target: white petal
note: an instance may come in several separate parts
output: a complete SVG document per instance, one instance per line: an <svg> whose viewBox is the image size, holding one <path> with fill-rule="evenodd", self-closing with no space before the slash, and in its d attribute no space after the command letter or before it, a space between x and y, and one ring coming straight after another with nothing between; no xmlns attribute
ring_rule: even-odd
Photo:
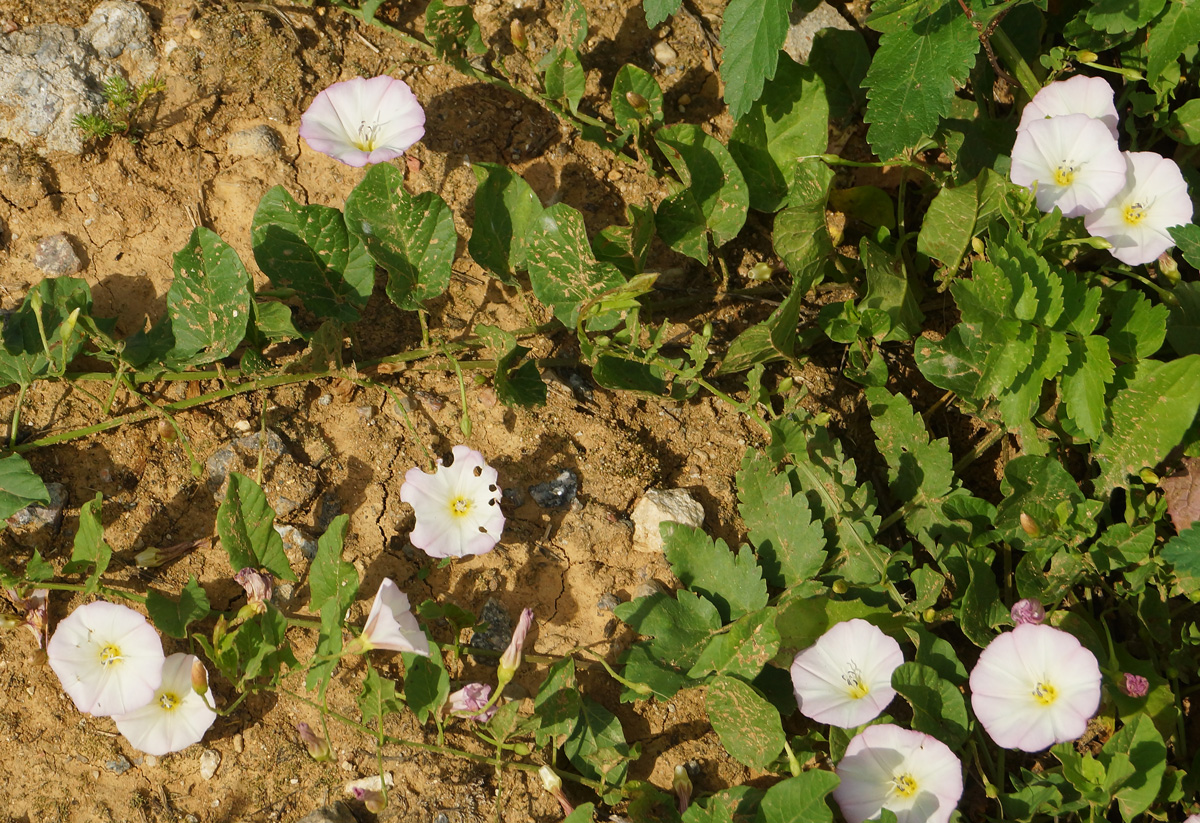
<svg viewBox="0 0 1200 823"><path fill-rule="evenodd" d="M1019 129L1023 129L1031 122L1039 119L1070 114L1083 114L1101 121L1109 130L1115 140L1117 136L1118 115L1114 103L1114 93L1112 87L1103 79L1078 75L1067 80L1050 83L1035 95L1022 113Z"/></svg>
<svg viewBox="0 0 1200 823"><path fill-rule="evenodd" d="M944 744L927 735L886 723L869 727L851 740L836 770L841 782L832 794L848 823L856 823L877 816L881 809L888 808L904 823L946 823L961 797L963 787L960 761ZM909 775L916 784L917 792L908 798L892 790L894 778L901 775Z"/></svg>
<svg viewBox="0 0 1200 823"><path fill-rule="evenodd" d="M1087 215L1084 222L1089 234L1104 238L1111 243L1113 256L1130 266L1152 262L1175 243L1166 229L1190 222L1193 212L1192 202L1188 194L1186 182L1175 162L1152 152L1126 152L1127 177L1125 186L1106 206ZM1134 204L1140 204L1145 215L1137 224L1131 225L1125 218L1125 212Z"/></svg>
<svg viewBox="0 0 1200 823"><path fill-rule="evenodd" d="M216 719L216 715L191 688L191 670L196 656L178 653L167 657L162 666L162 683L148 704L132 712L114 717L117 728L135 748L152 755L159 756L178 751L200 741ZM173 708L167 709L161 700L168 694L174 701ZM210 690L207 695L208 703L212 704L212 695Z"/></svg>
<svg viewBox="0 0 1200 823"><path fill-rule="evenodd" d="M416 524L410 535L410 542L432 557L459 557L491 551L502 535L505 519L499 506L500 494L497 470L486 465L482 454L463 445L456 445L452 451L451 464L440 464L432 475L417 468L408 470L400 491L401 500L411 505L416 516ZM466 503L466 511L454 511L458 501Z"/></svg>
<svg viewBox="0 0 1200 823"><path fill-rule="evenodd" d="M1036 196L1039 209L1048 213L1057 207L1068 217L1080 216L1106 205L1125 185L1125 164L1116 141L1102 122L1081 114L1069 114L1031 122L1019 131L1013 147L1010 176L1014 183L1032 189L1036 186ZM1070 184L1058 185L1054 171L1063 166L1074 169L1074 176Z"/></svg>
<svg viewBox="0 0 1200 823"><path fill-rule="evenodd" d="M427 637L420 628L415 617L411 612L408 598L390 578L385 578L379 588L362 635L372 648L413 653L428 656L430 651Z"/></svg>

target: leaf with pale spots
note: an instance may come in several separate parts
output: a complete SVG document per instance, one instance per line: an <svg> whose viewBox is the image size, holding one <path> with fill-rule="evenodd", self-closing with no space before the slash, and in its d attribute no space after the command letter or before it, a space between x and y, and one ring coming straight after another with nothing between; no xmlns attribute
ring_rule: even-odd
<svg viewBox="0 0 1200 823"><path fill-rule="evenodd" d="M778 710L749 684L731 677L720 676L709 685L705 695L705 705L711 723L729 754L743 764L756 769L765 769L782 751L785 739Z"/></svg>
<svg viewBox="0 0 1200 823"><path fill-rule="evenodd" d="M706 264L709 260L707 234L711 232L713 242L719 247L733 239L745 223L749 205L749 192L744 178L728 149L696 124L679 124L660 129L654 138L683 183L677 191L659 205L655 220L659 235L671 248Z"/></svg>
<svg viewBox="0 0 1200 823"><path fill-rule="evenodd" d="M292 581L297 580L284 551L282 539L274 527L274 514L261 487L250 478L236 472L230 472L226 497L218 509L216 523L218 535L235 571L245 568L265 568L280 579Z"/></svg>
<svg viewBox="0 0 1200 823"><path fill-rule="evenodd" d="M174 280L167 294L167 304L175 346L167 355L169 361L182 364L197 365L220 360L233 352L244 337L250 305L249 274L236 252L215 233L205 227L197 227L193 231L186 246L174 255Z"/></svg>
<svg viewBox="0 0 1200 823"><path fill-rule="evenodd" d="M715 604L724 621L730 621L767 605L768 595L762 572L748 546L744 546L735 554L720 538L715 541L702 531L682 524L666 521L660 526L664 539L664 552L674 572L686 588L704 596Z"/></svg>
<svg viewBox="0 0 1200 823"><path fill-rule="evenodd" d="M560 203L544 210L533 222L526 238L526 258L532 289L538 300L551 307L556 318L570 329L575 328L582 304L602 293L625 283L625 279L614 265L598 262L592 254L582 214L566 204ZM620 315L614 311L593 319L588 325L595 330L612 329L619 321Z"/></svg>

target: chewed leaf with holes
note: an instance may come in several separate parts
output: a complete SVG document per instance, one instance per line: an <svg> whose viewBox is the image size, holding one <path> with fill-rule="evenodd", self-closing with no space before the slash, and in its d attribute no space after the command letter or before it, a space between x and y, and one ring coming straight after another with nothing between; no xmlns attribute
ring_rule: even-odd
<svg viewBox="0 0 1200 823"><path fill-rule="evenodd" d="M217 361L231 354L243 338L247 326L250 298L248 273L235 250L209 229L196 227L186 246L174 255L175 278L166 298L175 344L170 354L171 359L193 365Z"/></svg>
<svg viewBox="0 0 1200 823"><path fill-rule="evenodd" d="M592 254L582 215L572 207L559 203L544 210L533 222L526 240L526 260L533 292L537 299L552 308L557 319L569 328L575 328L582 304L602 293L625 283L625 279L614 265L597 262ZM592 329L610 329L619 321L619 314L611 313L592 320Z"/></svg>

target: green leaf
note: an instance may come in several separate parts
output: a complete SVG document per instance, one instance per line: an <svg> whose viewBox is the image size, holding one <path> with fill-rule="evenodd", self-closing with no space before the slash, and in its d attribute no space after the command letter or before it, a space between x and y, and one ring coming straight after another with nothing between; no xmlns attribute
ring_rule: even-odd
<svg viewBox="0 0 1200 823"><path fill-rule="evenodd" d="M831 116L838 118L848 117L854 110L862 111L867 101L863 83L871 61L871 55L864 37L859 31L848 31L829 27L817 31L814 36L807 65L813 68L824 84Z"/></svg>
<svg viewBox="0 0 1200 823"><path fill-rule="evenodd" d="M919 19L910 7L884 28L874 14L867 24L884 33L865 79L869 100L865 120L869 123L868 140L876 156L886 160L900 155L904 148L916 146L922 138L935 134L941 119L949 115L956 87L963 84L974 64L980 41L971 23L956 5L943 4L935 14Z"/></svg>
<svg viewBox="0 0 1200 823"><path fill-rule="evenodd" d="M56 573L53 565L46 561L36 548L33 554L27 563L24 574L24 579L33 583L43 582L54 577Z"/></svg>
<svg viewBox="0 0 1200 823"><path fill-rule="evenodd" d="M963 186L942 188L930 203L918 235L917 247L919 251L939 261L951 272L957 271L975 233L976 220L981 198L980 187L987 175L982 175Z"/></svg>
<svg viewBox="0 0 1200 823"><path fill-rule="evenodd" d="M337 599L331 597L326 600L320 611L321 626L315 653L309 664L304 687L309 690L318 689L318 698L323 699L333 673L338 665L343 646L343 622L345 618L345 611L341 609Z"/></svg>
<svg viewBox="0 0 1200 823"><path fill-rule="evenodd" d="M1083 338L1069 338L1070 355L1060 383L1066 414L1089 440L1095 441L1101 437L1107 414L1105 399L1107 386L1113 379L1114 369L1110 355L1108 341L1105 337L1089 335Z"/></svg>
<svg viewBox="0 0 1200 823"><path fill-rule="evenodd" d="M405 310L417 310L424 301L442 294L448 285L458 238L450 209L438 195L432 192L411 196L404 187L401 172L390 164L379 164L371 167L346 199L345 217L348 230L362 242L373 259L388 272L387 294L398 307Z"/></svg>
<svg viewBox="0 0 1200 823"><path fill-rule="evenodd" d="M582 0L564 0L558 32L558 41L569 45L575 49L580 48L587 39L588 31L588 24L585 6Z"/></svg>
<svg viewBox="0 0 1200 823"><path fill-rule="evenodd" d="M109 565L113 549L104 540L103 527L100 517L102 502L102 494L97 492L95 497L81 505L78 530L75 535L71 560L63 568L63 574L75 574L93 568L84 584L84 593L92 593L98 589L100 578Z"/></svg>
<svg viewBox="0 0 1200 823"><path fill-rule="evenodd" d="M1172 238L1178 245L1185 260L1194 267L1200 268L1200 225L1191 223L1184 226L1171 227L1168 231Z"/></svg>
<svg viewBox="0 0 1200 823"><path fill-rule="evenodd" d="M589 802L575 807L574 811L563 820L563 823L591 823L594 819L595 805ZM647 2L652 2L652 0L647 0Z"/></svg>
<svg viewBox="0 0 1200 823"><path fill-rule="evenodd" d="M754 823L831 823L833 816L826 798L839 784L840 780L835 773L818 769L812 769L793 777L788 778L772 786L762 798Z"/></svg>
<svg viewBox="0 0 1200 823"><path fill-rule="evenodd" d="M892 684L894 689L909 702L913 710L912 728L927 733L939 739L953 750L959 750L968 738L968 718L965 702L962 695L954 684L940 678L935 670L919 663L907 662L898 667L892 674Z"/></svg>
<svg viewBox="0 0 1200 823"><path fill-rule="evenodd" d="M705 264L709 261L705 231L711 231L714 243L719 247L733 239L745 223L749 202L747 186L740 170L726 147L696 124L678 124L660 129L654 138L683 183L682 188L660 204L656 213L656 224L661 238L672 248Z"/></svg>
<svg viewBox="0 0 1200 823"><path fill-rule="evenodd" d="M777 62L788 31L792 0L731 0L724 9L720 40L723 52L720 70L725 89L725 99L731 115L735 121L740 120L762 93L764 81L772 79L776 75Z"/></svg>
<svg viewBox="0 0 1200 823"><path fill-rule="evenodd" d="M1166 0L1095 0L1086 13L1086 21L1094 29L1112 34L1137 31L1151 21L1163 10Z"/></svg>
<svg viewBox="0 0 1200 823"><path fill-rule="evenodd" d="M1163 546L1161 553L1162 559L1173 567L1176 588L1183 594L1188 595L1200 589L1200 522L1180 532Z"/></svg>
<svg viewBox="0 0 1200 823"><path fill-rule="evenodd" d="M617 617L650 640L637 641L623 656L622 662L625 666L624 676L630 680L649 684L657 696L664 699L672 697L679 689L692 684L685 674L693 667L714 633L722 627L721 617L715 606L705 598L687 591L679 591L674 599L663 592L621 604L614 610Z"/></svg>
<svg viewBox="0 0 1200 823"><path fill-rule="evenodd" d="M263 196L253 218L252 239L255 261L274 286L285 289L294 289L305 307L321 318L333 318L346 323L356 323L373 290L375 264L361 242L350 236L340 210L320 205L300 206L282 186L275 186Z"/></svg>
<svg viewBox="0 0 1200 823"><path fill-rule="evenodd" d="M643 0L643 5L647 26L652 29L677 12L682 4L682 0Z"/></svg>
<svg viewBox="0 0 1200 823"><path fill-rule="evenodd" d="M406 677L404 684L405 701L409 709L415 713L419 722L425 723L430 715L441 710L450 693L450 678L442 662L441 650L436 643L430 642L430 656L402 653L405 665Z"/></svg>
<svg viewBox="0 0 1200 823"><path fill-rule="evenodd" d="M577 724L582 705L575 674L574 659L568 656L557 661L548 668L547 675L534 700L534 714L540 723L534 733L537 746L542 747L551 744L557 749L572 732Z"/></svg>
<svg viewBox="0 0 1200 823"><path fill-rule="evenodd" d="M772 462L754 450L748 450L737 476L739 495L739 511L747 528L767 583L776 587L790 587L814 577L821 569L827 557L826 540L821 523L813 519L807 499L803 493L794 494L787 474L775 474Z"/></svg>
<svg viewBox="0 0 1200 823"><path fill-rule="evenodd" d="M207 617L211 611L210 604L205 592L198 582L192 574L182 591L178 602L153 589L147 591L146 607L151 621L158 630L173 638L186 639L188 625Z"/></svg>
<svg viewBox="0 0 1200 823"><path fill-rule="evenodd" d="M652 74L632 64L625 64L618 72L614 81L611 97L611 103L616 124L621 128L627 130L633 129L646 122L653 124L661 123L664 118L662 90ZM646 106L639 111L627 98L630 93L639 96L646 101Z"/></svg>
<svg viewBox="0 0 1200 823"><path fill-rule="evenodd" d="M3 334L4 348L0 352L0 385L27 385L53 371L58 372L73 360L86 340L82 330L87 327L92 304L91 292L85 280L72 277L47 277L36 284L26 295L20 306L4 324ZM43 327L52 360L48 359L42 337ZM67 322L76 309L79 313L75 325ZM38 312L35 308L40 301L40 326Z"/></svg>
<svg viewBox="0 0 1200 823"><path fill-rule="evenodd" d="M748 186L750 207L763 212L774 212L782 205L794 176L798 157L823 153L827 147L829 111L823 83L811 68L799 65L783 54L775 77L767 83L760 99L751 106L746 116L740 119L729 138L729 150L744 176Z"/></svg>
<svg viewBox="0 0 1200 823"><path fill-rule="evenodd" d="M1104 334L1109 339L1111 352L1122 360L1134 360L1150 357L1159 349L1164 341L1169 308L1162 304L1152 304L1141 292L1131 291L1121 296L1113 312L1108 330Z"/></svg>
<svg viewBox="0 0 1200 823"><path fill-rule="evenodd" d="M438 57L448 58L453 62L461 60L470 55L486 55L487 48L483 41L479 25L475 19L470 5L449 5L443 0L432 0L425 12L425 34Z"/></svg>
<svg viewBox="0 0 1200 823"><path fill-rule="evenodd" d="M231 472L225 499L217 511L217 530L221 544L227 553L235 571L248 567L267 569L279 579L291 581L297 580L284 551L282 539L273 527L275 513L269 505L263 491L252 479L236 472Z"/></svg>
<svg viewBox="0 0 1200 823"><path fill-rule="evenodd" d="M868 291L858 306L861 313L871 308L886 312L891 321L891 328L881 342L896 342L908 340L920 334L925 316L919 306L920 294L907 272L899 255L889 253L865 236L860 243L860 257L864 265Z"/></svg>
<svg viewBox="0 0 1200 823"><path fill-rule="evenodd" d="M568 328L576 328L580 305L600 294L625 283L625 279L614 266L596 261L591 252L582 215L569 205L559 203L543 211L534 221L527 237L527 263L532 289L538 300L552 308L556 317ZM596 329L611 328L620 320L614 313L594 320Z"/></svg>
<svg viewBox="0 0 1200 823"><path fill-rule="evenodd" d="M775 626L776 608L767 608L745 615L730 625L728 631L714 636L688 674L689 678L697 679L713 672L719 675L728 675L749 681L758 676L765 665L776 656L780 649L781 639Z"/></svg>
<svg viewBox="0 0 1200 823"><path fill-rule="evenodd" d="M169 357L182 363L197 365L222 359L233 352L244 336L250 304L249 275L237 253L215 233L205 227L195 227L186 246L174 255L173 262L175 277L167 295L168 314L175 343Z"/></svg>
<svg viewBox="0 0 1200 823"><path fill-rule="evenodd" d="M516 345L498 360L495 378L495 386L497 397L501 402L510 407L519 406L527 408L546 405L547 389L537 365L533 360L520 362L531 350L524 346Z"/></svg>
<svg viewBox="0 0 1200 823"><path fill-rule="evenodd" d="M795 277L811 269L833 256L833 243L828 231L825 214L827 197L833 178L833 171L823 163L813 159L798 164L789 192L788 205L775 216L772 239L773 247Z"/></svg>
<svg viewBox="0 0 1200 823"><path fill-rule="evenodd" d="M383 718L389 714L402 712L403 705L397 694L395 681L382 677L374 667L368 663L368 670L358 702L364 725L369 725L372 720L377 720L381 729Z"/></svg>
<svg viewBox="0 0 1200 823"><path fill-rule="evenodd" d="M720 676L714 679L705 692L705 705L711 723L728 753L741 763L755 769L764 769L781 753L785 739L778 710L747 683L731 677Z"/></svg>
<svg viewBox="0 0 1200 823"><path fill-rule="evenodd" d="M542 212L542 206L533 190L522 177L504 166L487 163L479 163L471 165L478 184L475 196L475 218L467 249L475 261L503 282L511 285L516 283L515 271L526 268L526 234Z"/></svg>
<svg viewBox="0 0 1200 823"><path fill-rule="evenodd" d="M1125 725L1105 743L1098 759L1105 766L1106 774L1104 788L1115 800L1124 822L1131 823L1149 809L1158 795L1167 766L1167 747L1151 719L1143 714L1125 720Z"/></svg>
<svg viewBox="0 0 1200 823"><path fill-rule="evenodd" d="M560 47L551 53L551 59L545 63L544 85L546 96L552 100L565 100L572 113L576 113L586 89L586 76L579 55L574 48Z"/></svg>
<svg viewBox="0 0 1200 823"><path fill-rule="evenodd" d="M766 605L768 597L765 581L749 547L744 545L736 555L720 538L715 541L699 529L667 521L660 526L664 539L664 553L677 577L686 588L703 595L715 604L725 623Z"/></svg>
<svg viewBox="0 0 1200 823"><path fill-rule="evenodd" d="M594 780L600 780L609 785L620 786L625 779L629 750L620 723L614 715L597 702L587 697L582 697L580 713L575 727L564 743L563 749L569 760L584 776Z"/></svg>
<svg viewBox="0 0 1200 823"><path fill-rule="evenodd" d="M310 602L310 611L324 611L325 604L332 600L336 603L336 608L343 617L353 602L359 587L358 573L352 564L342 559L343 545L349 518L344 514L336 517L318 540L318 549L309 570Z"/></svg>
<svg viewBox="0 0 1200 823"><path fill-rule="evenodd" d="M1195 0L1172 0L1167 4L1166 13L1149 30L1145 53L1148 57L1146 67L1147 81L1153 84L1160 78L1167 67L1200 41L1200 3ZM1160 10L1164 4L1155 0L1134 4L1133 8L1143 12L1157 5Z"/></svg>
<svg viewBox="0 0 1200 823"><path fill-rule="evenodd" d="M1097 492L1105 495L1118 486L1126 486L1128 475L1138 473L1144 467L1154 467L1181 441L1193 422L1200 404L1200 355L1190 355L1168 363L1145 360L1124 367L1119 371L1125 379L1124 389L1116 394L1111 407L1111 420L1094 453L1101 467L1100 477L1096 481Z"/></svg>
<svg viewBox="0 0 1200 823"><path fill-rule="evenodd" d="M32 469L29 463L20 455L12 454L0 459L0 528L3 528L5 520L17 512L32 504L49 504L50 496L43 481Z"/></svg>

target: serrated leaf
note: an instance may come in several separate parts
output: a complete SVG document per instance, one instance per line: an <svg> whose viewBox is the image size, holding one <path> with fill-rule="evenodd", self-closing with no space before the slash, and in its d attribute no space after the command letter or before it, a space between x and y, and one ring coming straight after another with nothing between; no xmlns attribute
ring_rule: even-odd
<svg viewBox="0 0 1200 823"><path fill-rule="evenodd" d="M1107 385L1112 382L1115 371L1108 349L1108 341L1105 337L1090 335L1083 338L1072 338L1068 341L1070 352L1061 380L1061 388L1066 414L1089 440L1095 441L1101 436L1107 415L1105 400Z"/></svg>
<svg viewBox="0 0 1200 823"><path fill-rule="evenodd" d="M205 592L198 582L195 576L191 575L188 582L182 590L178 602L153 589L147 590L146 607L151 621L158 630L171 637L178 639L187 638L187 628L191 623L202 620L210 614L211 607Z"/></svg>
<svg viewBox="0 0 1200 823"><path fill-rule="evenodd" d="M591 252L582 215L569 205L559 203L544 210L534 221L527 237L527 262L532 289L538 300L552 308L557 319L570 329L576 328L581 304L608 290L624 284L626 280L614 266L596 261ZM596 330L611 328L620 320L616 312L592 321Z"/></svg>
<svg viewBox="0 0 1200 823"><path fill-rule="evenodd" d="M349 518L345 514L336 516L318 540L318 548L309 570L310 610L323 612L325 604L333 599L343 617L353 602L359 587L359 581L356 569L352 564L342 559L343 545Z"/></svg>
<svg viewBox="0 0 1200 823"><path fill-rule="evenodd" d="M762 798L754 823L832 823L832 812L826 798L839 784L840 780L835 773L819 769L811 769L796 776L788 778L772 786Z"/></svg>
<svg viewBox="0 0 1200 823"><path fill-rule="evenodd" d="M249 275L237 253L214 232L204 227L196 227L184 248L173 256L174 279L167 295L167 306L175 345L168 356L173 360L192 365L207 363L222 359L234 351L243 338L250 308Z"/></svg>
<svg viewBox="0 0 1200 823"><path fill-rule="evenodd" d="M964 83L974 63L980 44L977 34L970 22L955 6L943 5L936 14L914 22L910 29L889 31L883 35L865 80L869 101L865 118L869 124L868 141L877 156L886 160L900 155L904 148L916 146L923 137L931 135L937 130L941 118L948 116L956 86Z"/></svg>
<svg viewBox="0 0 1200 823"><path fill-rule="evenodd" d="M112 553L111 547L105 542L101 520L102 493L97 492L96 496L82 505L80 509L78 529L74 539L71 559L63 568L63 574L74 574L91 568L91 572L84 584L84 593L90 593L97 590L101 576L108 567Z"/></svg>
<svg viewBox="0 0 1200 823"><path fill-rule="evenodd" d="M724 621L728 622L766 605L768 597L761 570L748 546L743 546L736 555L720 538L715 541L699 529L667 521L660 526L664 540L664 553L674 572L685 587L704 596L715 604Z"/></svg>
<svg viewBox="0 0 1200 823"><path fill-rule="evenodd" d="M652 29L677 12L682 4L682 0L643 0L643 5L647 26Z"/></svg>
<svg viewBox="0 0 1200 823"><path fill-rule="evenodd" d="M1112 34L1137 31L1151 21L1163 10L1166 0L1096 0L1086 11L1086 22L1095 29Z"/></svg>
<svg viewBox="0 0 1200 823"><path fill-rule="evenodd" d="M749 539L755 547L764 578L772 586L789 587L810 579L819 572L827 558L826 540L821 523L813 519L807 499L803 493L794 494L787 474L775 474L773 463L757 452L748 451L737 474L739 510L749 532Z"/></svg>
<svg viewBox="0 0 1200 823"><path fill-rule="evenodd" d="M600 780L609 785L619 786L624 782L629 751L620 722L614 715L597 702L587 697L582 697L579 716L575 727L564 743L563 750L572 764L585 776L594 780Z"/></svg>
<svg viewBox="0 0 1200 823"><path fill-rule="evenodd" d="M406 671L404 686L404 693L406 706L415 713L419 722L425 723L430 714L440 711L450 693L450 678L442 662L441 650L436 643L430 642L430 655L422 655L402 653Z"/></svg>
<svg viewBox="0 0 1200 823"><path fill-rule="evenodd" d="M783 204L799 157L824 153L827 146L829 111L823 83L812 69L797 64L786 55L781 55L777 73L766 85L761 96L738 122L729 138L729 150L742 172L748 185L750 207L760 211L774 212Z"/></svg>
<svg viewBox="0 0 1200 823"><path fill-rule="evenodd" d="M614 610L617 617L650 640L637 641L622 657L625 677L633 681L648 683L659 698L669 698L692 682L685 675L696 662L711 637L722 625L720 614L711 602L691 592L679 591L674 599L663 592L621 604Z"/></svg>
<svg viewBox="0 0 1200 823"><path fill-rule="evenodd" d="M645 122L654 123L662 123L664 116L662 90L652 74L637 66L626 63L618 72L614 81L611 96L611 102L615 123L624 130L632 129ZM647 105L642 109L635 108L628 97L631 93L642 98Z"/></svg>
<svg viewBox="0 0 1200 823"><path fill-rule="evenodd" d="M474 18L471 5L449 5L443 0L432 0L425 12L425 34L437 56L455 61L469 56L486 54L487 48L483 41L479 25Z"/></svg>
<svg viewBox="0 0 1200 823"><path fill-rule="evenodd" d="M1185 260L1194 267L1200 268L1200 225L1189 223L1190 224L1169 228L1168 232L1179 248Z"/></svg>
<svg viewBox="0 0 1200 823"><path fill-rule="evenodd" d="M725 89L725 99L731 115L735 121L740 120L762 93L764 82L775 77L780 52L787 36L792 0L731 0L724 9L720 40L723 51L720 70Z"/></svg>
<svg viewBox="0 0 1200 823"><path fill-rule="evenodd" d="M959 749L968 738L968 717L964 697L953 684L941 678L934 669L919 663L908 662L901 665L892 673L892 686L913 708L912 728L936 737L953 750Z"/></svg>
<svg viewBox="0 0 1200 823"><path fill-rule="evenodd" d="M17 512L32 504L48 504L50 500L49 494L43 481L32 469L28 461L20 455L12 454L0 459L0 528L3 528L5 520Z"/></svg>
<svg viewBox="0 0 1200 823"><path fill-rule="evenodd" d="M284 551L282 539L273 526L275 514L271 508L262 489L250 477L231 471L225 498L217 511L217 531L222 546L228 555L231 565L236 572L244 568L265 568L280 579L291 581L297 580Z"/></svg>
<svg viewBox="0 0 1200 823"><path fill-rule="evenodd" d="M765 769L782 751L785 739L778 710L748 684L735 678L722 676L713 680L705 692L705 706L711 723L726 750L738 761L752 768Z"/></svg>
<svg viewBox="0 0 1200 823"><path fill-rule="evenodd" d="M1110 422L1096 448L1095 455L1102 471L1096 482L1097 493L1105 495L1118 486L1126 486L1128 474L1136 474L1144 467L1154 467L1181 441L1193 422L1200 404L1200 355L1190 355L1168 363L1145 360L1121 368L1120 373L1126 378L1124 387L1112 401Z"/></svg>
<svg viewBox="0 0 1200 823"><path fill-rule="evenodd" d="M430 191L412 197L405 189L400 171L390 164L378 164L371 167L346 199L345 216L348 231L362 242L373 259L388 272L387 294L398 307L405 310L417 310L424 301L442 294L448 286L457 239L451 211L442 198Z"/></svg>
<svg viewBox="0 0 1200 823"><path fill-rule="evenodd" d="M358 698L358 703L364 725L369 725L372 720L378 720L382 729L382 720L388 714L402 712L403 704L397 695L395 681L381 676L373 665L368 664L368 672L363 684L363 689Z"/></svg>
<svg viewBox="0 0 1200 823"><path fill-rule="evenodd" d="M519 175L504 166L487 163L476 163L471 166L477 181L475 197L475 218L467 248L473 260L503 282L515 285L515 271L526 268L526 234L542 211L541 203L529 184Z"/></svg>
<svg viewBox="0 0 1200 823"><path fill-rule="evenodd" d="M749 194L742 173L724 145L696 124L679 124L659 129L654 139L682 181L684 187L660 203L656 216L656 223L660 236L670 247L707 264L708 254L704 231L711 231L713 242L719 247L733 239L745 223L749 202Z"/></svg>
<svg viewBox="0 0 1200 823"><path fill-rule="evenodd" d="M582 705L575 674L574 659L568 656L557 661L548 668L546 676L534 700L534 715L538 718L539 724L534 733L537 746L542 747L552 743L556 749L575 728Z"/></svg>
<svg viewBox="0 0 1200 823"><path fill-rule="evenodd" d="M373 290L375 264L361 242L350 236L340 210L322 205L300 206L282 186L275 186L263 196L253 217L252 238L254 257L259 267L276 287L295 290L305 307L321 318L334 318L346 323L356 323Z"/></svg>
<svg viewBox="0 0 1200 823"><path fill-rule="evenodd" d="M1104 333L1110 343L1111 350L1119 359L1132 360L1150 357L1159 349L1164 341L1169 310L1164 304L1152 304L1141 292L1131 291L1121 296L1112 314L1109 327Z"/></svg>
<svg viewBox="0 0 1200 823"><path fill-rule="evenodd" d="M1125 823L1132 823L1150 808L1158 795L1168 763L1167 748L1161 735L1150 718L1143 714L1125 719L1125 725L1106 742L1098 758L1106 770L1104 787L1116 804Z"/></svg>

